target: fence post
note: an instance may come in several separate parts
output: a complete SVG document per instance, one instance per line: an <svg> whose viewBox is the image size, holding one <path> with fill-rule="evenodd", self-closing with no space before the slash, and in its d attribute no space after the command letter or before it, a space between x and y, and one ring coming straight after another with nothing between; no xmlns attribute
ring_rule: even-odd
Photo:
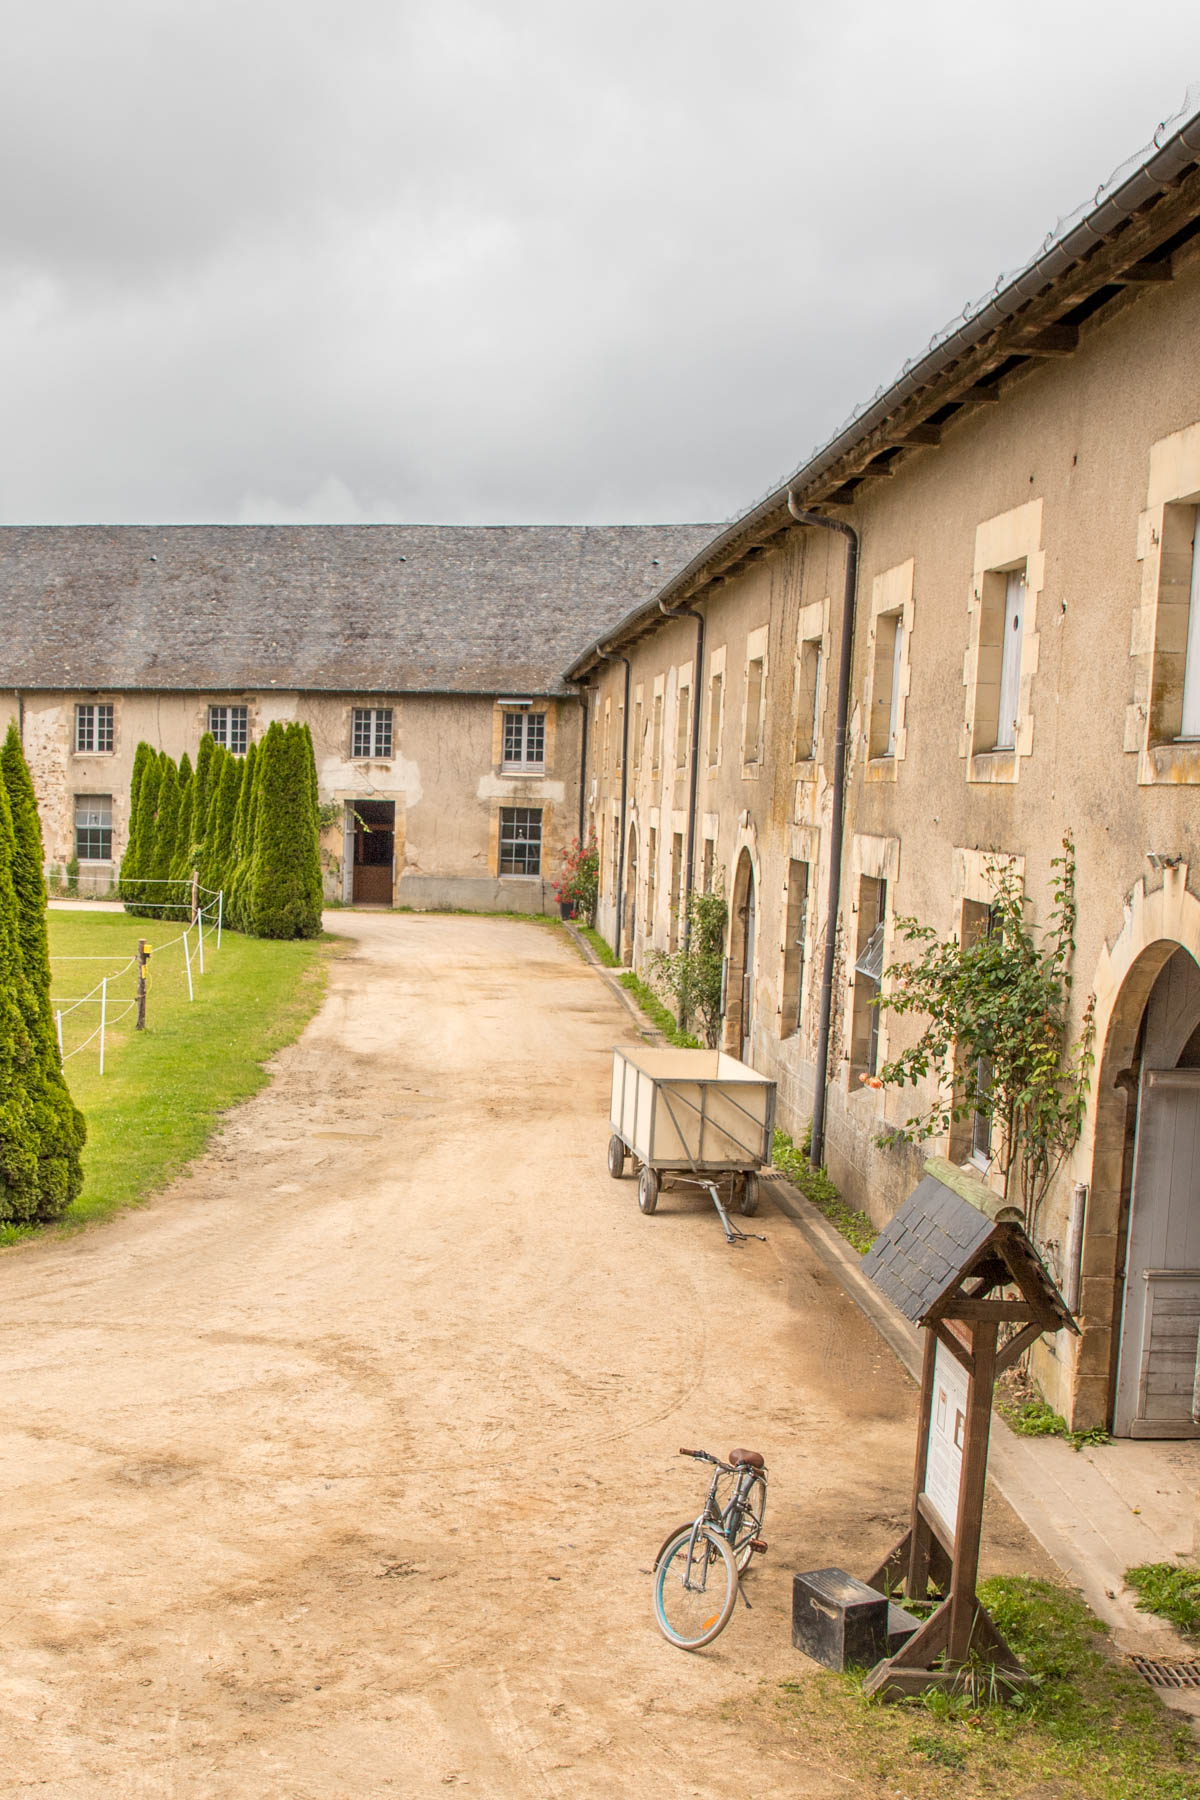
<svg viewBox="0 0 1200 1800"><path fill-rule="evenodd" d="M106 1017L107 1005L107 977L103 977L101 985L99 1048L99 1074L104 1075Z"/></svg>
<svg viewBox="0 0 1200 1800"><path fill-rule="evenodd" d="M183 933L183 943L189 999L190 1002L194 1000L190 950L188 940L188 932Z"/></svg>
<svg viewBox="0 0 1200 1800"><path fill-rule="evenodd" d="M62 1019L61 1009L57 1009L55 1015L56 1029L60 1061L62 1060L63 1052Z"/></svg>
<svg viewBox="0 0 1200 1800"><path fill-rule="evenodd" d="M190 902L190 923L196 923L198 907L198 894L199 886L198 869L193 868L191 879Z"/></svg>
<svg viewBox="0 0 1200 1800"><path fill-rule="evenodd" d="M219 951L221 946L221 942L223 915L223 889L218 892L217 947Z"/></svg>
<svg viewBox="0 0 1200 1800"><path fill-rule="evenodd" d="M144 1030L146 1026L146 983L145 974L147 951L145 940L139 940L136 954L137 970L136 1000L137 1004L136 1030Z"/></svg>
<svg viewBox="0 0 1200 1800"><path fill-rule="evenodd" d="M204 910L201 906L198 910L196 919L198 935L198 946L199 972L202 976L205 972L204 953Z"/></svg>

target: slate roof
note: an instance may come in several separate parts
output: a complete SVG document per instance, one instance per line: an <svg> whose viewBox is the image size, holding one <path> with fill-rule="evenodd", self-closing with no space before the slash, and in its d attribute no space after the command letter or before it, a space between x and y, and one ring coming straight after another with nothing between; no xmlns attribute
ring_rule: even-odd
<svg viewBox="0 0 1200 1800"><path fill-rule="evenodd" d="M919 1321L996 1229L993 1220L931 1175L926 1175L876 1240L862 1262L862 1272L914 1323Z"/></svg>
<svg viewBox="0 0 1200 1800"><path fill-rule="evenodd" d="M713 536L716 526L699 524L654 526L102 526L0 527L0 686L9 688L246 690L275 687L345 692L566 692L561 672L583 645L661 587Z"/></svg>
<svg viewBox="0 0 1200 1800"><path fill-rule="evenodd" d="M1034 1304L1044 1304L1062 1325L1076 1332L1075 1322L1024 1230L1016 1222L1016 1209L1003 1208L995 1219L931 1172L926 1175L873 1244L861 1263L862 1271L911 1322L919 1323L989 1241L995 1239L995 1255L1013 1271L1014 1281Z"/></svg>

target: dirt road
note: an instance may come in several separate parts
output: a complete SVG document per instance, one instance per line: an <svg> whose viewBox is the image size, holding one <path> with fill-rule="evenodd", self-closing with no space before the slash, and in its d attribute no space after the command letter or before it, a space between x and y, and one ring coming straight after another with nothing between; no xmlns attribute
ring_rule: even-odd
<svg viewBox="0 0 1200 1800"><path fill-rule="evenodd" d="M802 1741L746 1722L727 1702L806 1668L789 1643L790 1571L835 1562L863 1572L901 1524L912 1448L912 1385L783 1216L764 1205L765 1242L730 1250L708 1205L666 1193L651 1220L604 1170L609 1046L636 1037L628 1017L567 942L536 925L486 919L338 914L354 947L333 966L328 1002L260 1097L231 1116L213 1152L152 1206L73 1240L22 1247L1 1257L0 1794L26 1796L305 1797L470 1794L541 1800L729 1795L731 1758L751 1759L758 1796L872 1794ZM770 1554L755 1570L744 1608L709 1652L689 1657L670 1648L652 1626L647 1570L661 1536L699 1502L698 1470L674 1455L681 1442L727 1451L735 1439L768 1452ZM1001 1526L1000 1558L1033 1567L1022 1535Z"/></svg>

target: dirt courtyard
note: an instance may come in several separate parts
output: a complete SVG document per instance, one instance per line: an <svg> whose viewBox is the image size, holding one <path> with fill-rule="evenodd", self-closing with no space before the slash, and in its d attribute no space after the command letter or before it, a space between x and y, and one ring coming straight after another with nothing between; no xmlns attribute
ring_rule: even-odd
<svg viewBox="0 0 1200 1800"><path fill-rule="evenodd" d="M610 1047L638 1037L627 1014L559 932L504 919L340 914L330 922L353 942L332 967L327 1002L260 1097L230 1115L212 1150L152 1205L75 1238L20 1246L0 1257L2 1644L0 1652L0 1792L7 1796L312 1797L472 1795L541 1800L610 1796L873 1795L829 1758L729 1706L811 1667L790 1646L790 1573L831 1563L865 1573L903 1525L913 1443L914 1387L790 1221L764 1197L761 1242L728 1248L709 1204L666 1190L653 1219L639 1215L633 1180L613 1183L605 1168ZM648 1568L661 1537L698 1507L704 1480L680 1443L727 1453L734 1441L764 1450L771 1470L768 1542L729 1628L694 1657L669 1648L652 1623ZM994 1507L991 1566L1041 1571L1044 1562L1003 1506Z"/></svg>

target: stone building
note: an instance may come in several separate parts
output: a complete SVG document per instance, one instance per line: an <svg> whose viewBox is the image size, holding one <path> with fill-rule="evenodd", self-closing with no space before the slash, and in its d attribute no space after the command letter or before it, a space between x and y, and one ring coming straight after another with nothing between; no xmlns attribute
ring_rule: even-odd
<svg viewBox="0 0 1200 1800"><path fill-rule="evenodd" d="M321 802L340 811L325 838L326 892L347 901L540 911L553 906L552 883L578 827L583 714L561 671L582 642L632 602L649 594L712 534L712 526L461 528L379 525L326 527L0 528L0 730L17 717L36 784L51 867L77 860L83 887L108 888L125 844L132 759L138 740L193 759L205 730L240 753L275 720L303 719L314 733Z"/></svg>
<svg viewBox="0 0 1200 1800"><path fill-rule="evenodd" d="M1195 1435L1200 1297L1200 558L1200 116L1103 189L1091 207L913 363L786 484L704 546L660 592L596 638L569 670L590 706L586 806L604 845L600 929L635 964L677 943L689 889L723 877L730 904L725 1045L779 1081L780 1122L798 1136L812 1117L832 1175L847 1197L882 1223L915 1184L923 1151L878 1147L881 1132L917 1111L923 1095L878 1087L876 1072L919 1028L871 1004L902 945L896 921L914 915L946 939L988 930L996 858L1017 872L1035 922L1049 913L1054 858L1068 832L1076 843L1080 907L1073 964L1073 1021L1095 995L1096 1061L1083 1133L1034 1223L1040 1244L1082 1311L1082 1337L1049 1344L1036 1368L1051 1401L1080 1427L1111 1421L1122 1435ZM993 1121L977 1114L932 1148L994 1174Z"/></svg>

